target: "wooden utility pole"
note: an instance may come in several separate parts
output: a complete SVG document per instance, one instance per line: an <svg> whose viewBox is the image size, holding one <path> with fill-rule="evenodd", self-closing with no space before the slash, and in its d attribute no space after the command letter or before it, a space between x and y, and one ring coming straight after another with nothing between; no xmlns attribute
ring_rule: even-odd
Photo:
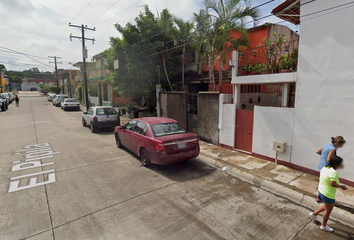
<svg viewBox="0 0 354 240"><path fill-rule="evenodd" d="M95 31L95 28L88 28L86 24L84 27L83 23L80 27L80 25L72 25L70 22L69 25L71 27L75 27L81 29L81 37L77 36L72 36L72 34L70 34L70 39L72 42L72 38L76 38L81 40L82 41L82 45L83 63L83 73L84 77L85 93L86 110L88 110L90 106L89 103L88 88L87 69L87 65L86 61L87 55L87 50L85 44L86 40L90 40L94 44L95 39L93 38L85 38L85 30Z"/></svg>
<svg viewBox="0 0 354 240"><path fill-rule="evenodd" d="M55 65L55 73L56 77L57 89L57 94L59 94L59 86L58 73L57 64L62 64L62 62L57 62L57 59L61 59L61 57L54 56L50 56L48 57L54 59L54 62L49 61L51 62L48 63L54 63Z"/></svg>

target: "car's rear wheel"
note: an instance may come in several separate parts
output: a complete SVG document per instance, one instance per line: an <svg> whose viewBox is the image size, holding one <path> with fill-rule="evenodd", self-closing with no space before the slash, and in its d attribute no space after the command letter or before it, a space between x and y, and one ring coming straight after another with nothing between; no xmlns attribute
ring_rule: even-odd
<svg viewBox="0 0 354 240"><path fill-rule="evenodd" d="M91 131L92 133L96 133L97 131L97 129L93 124L92 122L90 126L91 127Z"/></svg>
<svg viewBox="0 0 354 240"><path fill-rule="evenodd" d="M82 123L83 127L86 127L87 126L86 122L82 117Z"/></svg>
<svg viewBox="0 0 354 240"><path fill-rule="evenodd" d="M116 133L115 136L116 142L116 146L119 148L123 148L122 144L121 143L119 135Z"/></svg>
<svg viewBox="0 0 354 240"><path fill-rule="evenodd" d="M143 166L146 167L147 167L151 164L150 161L149 156L147 150L143 148L141 151L140 158L141 161Z"/></svg>
<svg viewBox="0 0 354 240"><path fill-rule="evenodd" d="M67 109L65 108L62 109L65 111L67 111Z"/></svg>
<svg viewBox="0 0 354 240"><path fill-rule="evenodd" d="M1 107L2 112L3 111L6 111L6 106L3 104Z"/></svg>

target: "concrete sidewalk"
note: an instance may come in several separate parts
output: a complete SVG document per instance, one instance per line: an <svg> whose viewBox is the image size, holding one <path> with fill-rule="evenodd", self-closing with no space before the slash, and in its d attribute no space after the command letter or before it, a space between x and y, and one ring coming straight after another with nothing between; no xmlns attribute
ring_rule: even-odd
<svg viewBox="0 0 354 240"><path fill-rule="evenodd" d="M201 151L199 159L204 162L217 168L227 167L226 172L248 182L256 185L261 188L281 196L310 209L317 209L318 205L314 200L317 195L318 177L304 172L298 171L282 165L276 165L275 163L248 155L240 152L224 148L201 141L200 144ZM336 199L336 207L333 211L331 218L350 226L354 227L354 188L350 187L345 191L338 189Z"/></svg>

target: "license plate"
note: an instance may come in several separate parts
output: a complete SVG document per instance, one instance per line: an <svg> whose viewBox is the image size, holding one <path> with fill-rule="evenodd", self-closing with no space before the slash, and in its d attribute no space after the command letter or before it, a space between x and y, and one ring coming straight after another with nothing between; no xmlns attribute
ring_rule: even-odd
<svg viewBox="0 0 354 240"><path fill-rule="evenodd" d="M181 143L177 144L178 149L181 149L186 148L186 143Z"/></svg>

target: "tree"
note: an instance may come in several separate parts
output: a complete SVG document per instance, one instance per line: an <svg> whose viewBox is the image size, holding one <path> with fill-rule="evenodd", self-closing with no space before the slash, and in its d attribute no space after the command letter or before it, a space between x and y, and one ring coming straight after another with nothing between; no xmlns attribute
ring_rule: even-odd
<svg viewBox="0 0 354 240"><path fill-rule="evenodd" d="M223 59L232 51L244 46L248 46L247 32L244 28L245 21L249 19L256 21L260 14L258 10L250 5L250 1L246 0L203 0L204 9L199 14L195 14L195 18L200 27L198 29L202 34L204 47L207 48L207 54L209 73L212 74L211 78L213 81L212 87L215 92L215 80L213 68L216 60L220 60L219 84L221 89L222 85ZM233 39L230 35L231 30L235 30L241 34L241 37L237 39Z"/></svg>
<svg viewBox="0 0 354 240"><path fill-rule="evenodd" d="M214 27L212 23L212 19L209 13L205 9L201 9L199 13L200 14L194 13L194 19L196 23L197 39L199 43L198 48L200 63L201 65L199 69L201 74L203 63L207 64L209 71L209 82L212 89L215 90L214 64L217 58L214 47L215 47L215 42L217 38L217 28Z"/></svg>
<svg viewBox="0 0 354 240"><path fill-rule="evenodd" d="M6 65L0 64L0 72L3 71L7 71L6 67L4 66Z"/></svg>
<svg viewBox="0 0 354 240"><path fill-rule="evenodd" d="M164 49L161 53L161 54L164 70L165 75L169 85L171 91L174 91L173 90L169 76L167 71L166 62L166 55L168 55L169 54L168 49L172 47L173 47L173 39L176 35L176 31L174 27L174 18L172 14L167 10L169 9L163 9L158 18L158 22L163 33L161 37L162 39L162 44Z"/></svg>
<svg viewBox="0 0 354 240"><path fill-rule="evenodd" d="M162 80L166 80L170 89L173 87L168 78L176 75L175 66L176 60L169 60L161 53L167 49L163 42L169 41L164 32L161 36L162 28L162 23L150 10L146 4L144 10L136 18L134 23L127 23L125 27L118 24L115 25L116 29L122 34L122 38L112 37L110 39L111 48L106 51L107 59L107 67L112 73L108 81L117 91L125 97L136 99L143 97L148 102L152 102L155 96L155 86L157 75L156 71L158 63L164 60L166 70ZM114 60L119 59L119 69L114 69Z"/></svg>
<svg viewBox="0 0 354 240"><path fill-rule="evenodd" d="M194 41L192 31L194 28L194 23L192 22L185 22L183 19L176 17L174 19L175 24L176 24L178 29L177 33L178 41L181 46L183 46L182 55L182 83L183 91L185 91L185 63L186 49L186 45Z"/></svg>

